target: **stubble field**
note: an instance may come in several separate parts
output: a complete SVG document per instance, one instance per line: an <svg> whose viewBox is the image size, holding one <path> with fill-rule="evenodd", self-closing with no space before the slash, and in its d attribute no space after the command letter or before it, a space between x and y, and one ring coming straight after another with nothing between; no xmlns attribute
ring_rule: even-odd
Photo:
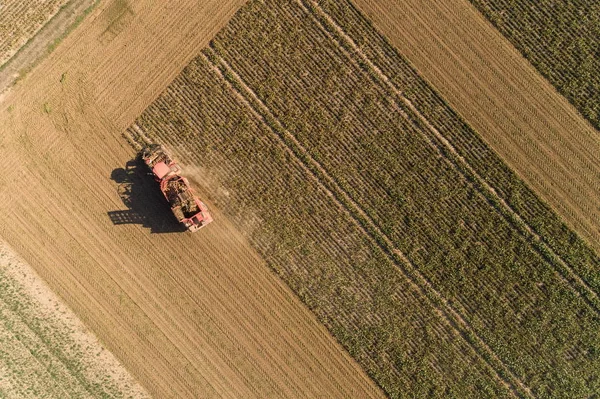
<svg viewBox="0 0 600 399"><path fill-rule="evenodd" d="M43 2L39 1L11 1L0 3L0 99L7 90L30 71L46 56L54 50L68 34L74 30L94 8L100 0L78 0L58 1L52 0Z"/></svg>
<svg viewBox="0 0 600 399"><path fill-rule="evenodd" d="M538 198L349 3L324 1L250 2L125 133L132 142L158 141L169 145L188 165L200 168L197 180L212 201L245 230L255 248L380 386L391 396L520 397L588 396L598 390L600 301L599 257Z"/></svg>
<svg viewBox="0 0 600 399"><path fill-rule="evenodd" d="M129 374L110 352L105 349L91 332L85 328L72 312L52 293L31 268L15 255L5 243L0 241L0 398L59 398L73 397L149 398L148 394Z"/></svg>

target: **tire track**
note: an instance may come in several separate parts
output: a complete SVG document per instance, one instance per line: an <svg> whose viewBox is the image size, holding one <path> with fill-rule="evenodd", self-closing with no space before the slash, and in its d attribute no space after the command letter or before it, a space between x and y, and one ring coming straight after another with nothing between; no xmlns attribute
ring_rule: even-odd
<svg viewBox="0 0 600 399"><path fill-rule="evenodd" d="M499 382L508 388L517 396L524 396L533 397L529 388L525 386L499 358L493 351L473 330L466 320L451 307L447 301L418 270L404 254L396 248L391 240L381 231L377 225L353 199L339 187L333 178L328 173L308 152L296 139L291 133L286 130L265 105L228 64L211 49L207 49L205 54L201 54L202 58L212 66L217 74L228 84L242 103L246 104L249 109L254 116L265 123L281 143L302 166L308 174L312 176L339 207L343 209L370 241L382 250L391 262L397 265L417 292L421 294L439 311L438 315L443 319L463 338L470 344L473 349L492 371Z"/></svg>

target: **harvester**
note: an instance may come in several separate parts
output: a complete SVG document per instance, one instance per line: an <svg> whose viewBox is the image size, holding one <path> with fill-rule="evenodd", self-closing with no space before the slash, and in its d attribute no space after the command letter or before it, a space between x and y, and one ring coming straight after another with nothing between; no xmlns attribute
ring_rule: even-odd
<svg viewBox="0 0 600 399"><path fill-rule="evenodd" d="M141 158L153 173L156 180L160 185L160 189L169 203L172 211L178 221L184 224L189 231L194 232L207 225L213 220L206 205L195 195L186 178L181 175L181 168L165 150L160 145L154 144L142 149L140 153Z"/></svg>

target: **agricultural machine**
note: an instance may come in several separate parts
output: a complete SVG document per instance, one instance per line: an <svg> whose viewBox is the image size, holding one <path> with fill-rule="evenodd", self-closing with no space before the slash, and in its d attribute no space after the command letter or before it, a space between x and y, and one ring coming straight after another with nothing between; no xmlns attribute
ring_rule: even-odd
<svg viewBox="0 0 600 399"><path fill-rule="evenodd" d="M154 144L141 149L140 156L153 173L155 178L160 185L160 189L169 203L172 211L178 221L184 224L189 231L194 232L207 225L213 220L206 205L195 195L187 179L180 175L181 169L178 164L174 162L172 157L159 145Z"/></svg>

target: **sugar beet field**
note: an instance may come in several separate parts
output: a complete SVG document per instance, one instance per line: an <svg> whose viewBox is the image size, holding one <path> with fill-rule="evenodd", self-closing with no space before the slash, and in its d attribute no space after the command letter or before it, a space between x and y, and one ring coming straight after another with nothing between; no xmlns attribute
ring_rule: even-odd
<svg viewBox="0 0 600 399"><path fill-rule="evenodd" d="M244 230L257 250L390 397L589 397L600 390L600 274L600 259L536 197L347 1L250 1L200 56L196 57L126 133L132 140L164 142L192 171L197 166L200 189Z"/></svg>

